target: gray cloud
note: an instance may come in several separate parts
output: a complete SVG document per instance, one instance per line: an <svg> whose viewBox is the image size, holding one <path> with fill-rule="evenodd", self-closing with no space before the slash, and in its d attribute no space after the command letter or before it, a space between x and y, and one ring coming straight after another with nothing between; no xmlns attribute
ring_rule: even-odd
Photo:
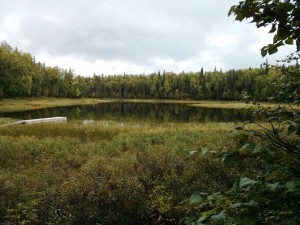
<svg viewBox="0 0 300 225"><path fill-rule="evenodd" d="M178 0L82 0L62 0L58 1L40 0L8 0L1 3L0 14L0 39L6 39L9 43L35 55L45 54L53 58L60 58L67 57L95 64L99 60L105 62L119 61L126 62L131 65L135 64L146 71L160 69L165 66L157 62L167 60L176 68L181 69L186 65L188 70L197 68L192 62L199 64L199 68L207 65L217 64L226 69L234 67L247 67L260 62L259 52L253 52L247 47L261 41L253 34L254 26L243 23L233 22L233 18L227 18L227 11L232 4L237 4L237 0L221 1L216 0L206 1L192 0L188 1ZM227 37L231 37L235 40L231 42ZM73 67L76 71L76 65L69 65Z"/></svg>

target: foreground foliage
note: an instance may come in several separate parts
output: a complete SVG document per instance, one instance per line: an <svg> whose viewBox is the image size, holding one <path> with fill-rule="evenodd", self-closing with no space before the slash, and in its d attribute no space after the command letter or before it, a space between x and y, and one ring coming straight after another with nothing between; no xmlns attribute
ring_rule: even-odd
<svg viewBox="0 0 300 225"><path fill-rule="evenodd" d="M218 145L230 148L229 131L234 125L230 124L215 123L203 125L199 124L172 124L120 123L108 121L101 121L88 125L84 125L80 122L73 122L65 124L51 124L21 125L6 127L0 127L0 224L155 224L183 224L187 216L194 216L198 211L195 206L189 203L188 198L195 190L202 189L209 192L226 191L236 180L236 171L228 168L215 160L204 157L206 151L218 152L222 149L214 147ZM196 151L203 151L203 157L193 157Z"/></svg>
<svg viewBox="0 0 300 225"><path fill-rule="evenodd" d="M266 111L263 107L259 105L256 111L266 113L268 117L268 123L263 123L252 121L246 122L236 128L235 137L235 144L233 148L227 149L218 156L224 164L230 167L234 165L240 167L240 179L229 189L224 192L205 192L205 190L200 190L191 197L192 201L196 197L197 206L203 210L198 216L189 220L188 224L203 224L201 223L223 224L299 224L300 206L300 138L299 111L295 110L293 116L285 119L281 111L286 109L280 107L273 112Z"/></svg>
<svg viewBox="0 0 300 225"><path fill-rule="evenodd" d="M190 198L191 203L196 205L202 212L187 220L187 224L247 224L251 225L258 224L299 224L300 206L300 113L299 108L293 106L289 103L299 104L299 92L300 88L299 75L299 69L287 70L280 82L273 82L273 87L277 95L270 98L287 102L287 105L279 105L271 110L266 108L262 105L254 102L255 107L252 115L263 114L267 122L256 121L252 119L236 127L235 135L233 139L235 143L232 148L226 149L215 157L229 167L239 167L239 180L229 189L224 192L207 192L202 189L198 189ZM246 98L252 98L251 95Z"/></svg>
<svg viewBox="0 0 300 225"><path fill-rule="evenodd" d="M218 224L299 224L300 204L300 121L300 111L290 106L293 114L286 117L287 108L280 106L272 113L259 104L254 113L263 113L268 123L267 125L251 120L237 127L236 145L231 149L226 149L220 156L225 164L236 164L246 166L244 171L241 170L239 182L235 183L232 188L223 193L219 192L205 193L205 197L199 192L191 195L191 201L198 204L202 211L196 218L190 218L188 223L193 224L211 223ZM296 41L296 52L287 57L287 60L299 59L299 1L289 0L284 1L274 0L247 0L231 7L229 14L234 14L236 20L241 21L247 18L253 19L258 28L273 25L269 33L275 33L273 43L260 49L262 56L275 53L281 45L292 44ZM269 95L270 99L279 99L284 102L299 104L299 71L298 67L286 70L279 82L275 81L271 84L274 90L275 95ZM255 124L254 128L249 126Z"/></svg>
<svg viewBox="0 0 300 225"><path fill-rule="evenodd" d="M248 0L244 1L240 1L238 5L232 6L229 12L229 15L233 14L235 16L235 20L242 21L246 19L250 19L253 24L254 22L257 28L270 26L270 33L274 34L273 37L273 42L265 46L261 50L261 55L264 56L268 54L273 54L277 52L279 47L286 45L291 45L295 44L298 53L300 50L300 29L299 24L300 4L298 0L287 0L283 1L277 0ZM290 55L293 56L294 54Z"/></svg>

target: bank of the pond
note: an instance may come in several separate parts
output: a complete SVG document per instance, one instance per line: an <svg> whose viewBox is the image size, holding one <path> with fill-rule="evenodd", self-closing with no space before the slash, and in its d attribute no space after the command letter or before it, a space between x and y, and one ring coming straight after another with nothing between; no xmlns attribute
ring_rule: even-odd
<svg viewBox="0 0 300 225"><path fill-rule="evenodd" d="M4 99L0 101L0 112L12 112L29 110L46 108L55 107L71 106L76 105L89 105L102 103L107 102L112 102L112 100L105 100L86 98L79 99L57 98L23 98L21 99Z"/></svg>
<svg viewBox="0 0 300 225"><path fill-rule="evenodd" d="M256 107L257 105L258 104L247 103L236 101L199 101L196 103L188 103L189 106L197 107L210 108L229 109L251 109ZM289 112L292 109L289 107L292 107L296 109L300 109L299 105L295 105L293 104L289 105L285 103L264 102L262 102L258 103L266 109L274 109L278 107L279 105L282 106L286 107Z"/></svg>
<svg viewBox="0 0 300 225"><path fill-rule="evenodd" d="M90 105L94 104L114 102L143 103L159 103L182 104L186 104L195 107L217 108L236 109L240 109L249 108L253 105L242 102L232 101L216 101L198 100L200 101L192 100L167 100L145 99L103 99L81 98L77 99L59 98L23 98L21 99L2 99L0 102L0 112L12 112L29 110L46 108L53 107L58 107L80 105ZM273 108L278 105L275 103L260 103L267 108Z"/></svg>

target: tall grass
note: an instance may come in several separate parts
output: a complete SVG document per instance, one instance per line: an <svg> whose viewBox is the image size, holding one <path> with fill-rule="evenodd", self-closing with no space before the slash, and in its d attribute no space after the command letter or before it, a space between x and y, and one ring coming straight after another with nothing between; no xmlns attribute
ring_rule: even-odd
<svg viewBox="0 0 300 225"><path fill-rule="evenodd" d="M2 99L0 102L0 112L8 112L19 111L36 109L63 106L82 105L86 105L97 104L103 102L111 102L111 100L103 100L88 98L69 99L67 98L23 98L19 99Z"/></svg>
<svg viewBox="0 0 300 225"><path fill-rule="evenodd" d="M7 224L151 224L161 217L178 219L194 213L196 209L185 200L196 190L211 191L216 190L220 191L231 186L235 178L235 172L208 158L190 157L190 152L206 148L210 151L218 151L217 146L230 147L229 136L234 124L216 123L201 124L193 123L181 124L171 123L167 124L143 123L122 123L110 121L99 121L89 125L84 125L78 121L61 124L44 124L20 125L0 127L0 224Z"/></svg>

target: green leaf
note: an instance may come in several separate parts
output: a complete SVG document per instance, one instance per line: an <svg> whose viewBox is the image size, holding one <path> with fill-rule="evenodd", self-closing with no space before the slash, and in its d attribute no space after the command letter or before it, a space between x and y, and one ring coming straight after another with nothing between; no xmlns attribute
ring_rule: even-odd
<svg viewBox="0 0 300 225"><path fill-rule="evenodd" d="M278 48L274 45L270 44L268 46L268 52L270 55L275 53L278 52Z"/></svg>
<svg viewBox="0 0 300 225"><path fill-rule="evenodd" d="M291 37L288 37L285 42L285 44L289 45L293 45L294 41L295 40Z"/></svg>
<svg viewBox="0 0 300 225"><path fill-rule="evenodd" d="M267 47L266 46L261 49L261 53L262 57L265 57L267 55L268 51Z"/></svg>
<svg viewBox="0 0 300 225"><path fill-rule="evenodd" d="M200 217L196 222L198 223L202 223L207 217L204 215Z"/></svg>
<svg viewBox="0 0 300 225"><path fill-rule="evenodd" d="M278 189L279 182L275 182L277 183L267 183L266 185L269 190L273 192L276 191L277 187Z"/></svg>
<svg viewBox="0 0 300 225"><path fill-rule="evenodd" d="M278 28L277 33L278 40L284 40L290 36L292 35L291 30L290 32L289 27L282 25L279 24Z"/></svg>
<svg viewBox="0 0 300 225"><path fill-rule="evenodd" d="M278 38L276 34L275 34L273 38L273 43L276 43L278 40Z"/></svg>
<svg viewBox="0 0 300 225"><path fill-rule="evenodd" d="M237 208L243 205L242 203L233 203L235 204L231 205L231 208Z"/></svg>
<svg viewBox="0 0 300 225"><path fill-rule="evenodd" d="M231 6L231 7L228 13L228 17L233 13L235 12L236 8L236 6L235 5Z"/></svg>
<svg viewBox="0 0 300 225"><path fill-rule="evenodd" d="M262 143L258 143L255 147L253 151L254 155L255 154L262 152L265 148L263 144Z"/></svg>
<svg viewBox="0 0 300 225"><path fill-rule="evenodd" d="M224 212L222 212L217 215L215 215L211 216L211 220L212 220L214 224L219 225L223 225L225 223L225 219L226 217Z"/></svg>
<svg viewBox="0 0 300 225"><path fill-rule="evenodd" d="M215 198L215 204L216 206L220 206L224 199L224 196L220 194L218 194Z"/></svg>
<svg viewBox="0 0 300 225"><path fill-rule="evenodd" d="M243 13L240 13L236 14L236 19L237 21L241 21L245 19L245 15Z"/></svg>
<svg viewBox="0 0 300 225"><path fill-rule="evenodd" d="M202 212L201 215L208 217L213 213L213 210L209 210L209 211Z"/></svg>
<svg viewBox="0 0 300 225"><path fill-rule="evenodd" d="M241 179L239 183L239 187L241 188L244 187L251 185L251 186L257 183L257 181L251 179L246 177L245 177Z"/></svg>
<svg viewBox="0 0 300 225"><path fill-rule="evenodd" d="M274 33L276 30L276 24L273 24L271 29L270 29L269 33Z"/></svg>
<svg viewBox="0 0 300 225"><path fill-rule="evenodd" d="M244 204L246 206L250 207L254 207L258 206L258 203L252 200L251 201Z"/></svg>
<svg viewBox="0 0 300 225"><path fill-rule="evenodd" d="M300 191L299 188L300 184L299 180L294 180L286 182L285 187L286 185L287 191L288 192L298 192Z"/></svg>
<svg viewBox="0 0 300 225"><path fill-rule="evenodd" d="M195 192L190 198L189 200L190 204L195 204L199 203L204 199L200 196L202 195L198 192Z"/></svg>
<svg viewBox="0 0 300 225"><path fill-rule="evenodd" d="M230 190L232 192L237 192L238 190L238 185L236 181L232 186Z"/></svg>

